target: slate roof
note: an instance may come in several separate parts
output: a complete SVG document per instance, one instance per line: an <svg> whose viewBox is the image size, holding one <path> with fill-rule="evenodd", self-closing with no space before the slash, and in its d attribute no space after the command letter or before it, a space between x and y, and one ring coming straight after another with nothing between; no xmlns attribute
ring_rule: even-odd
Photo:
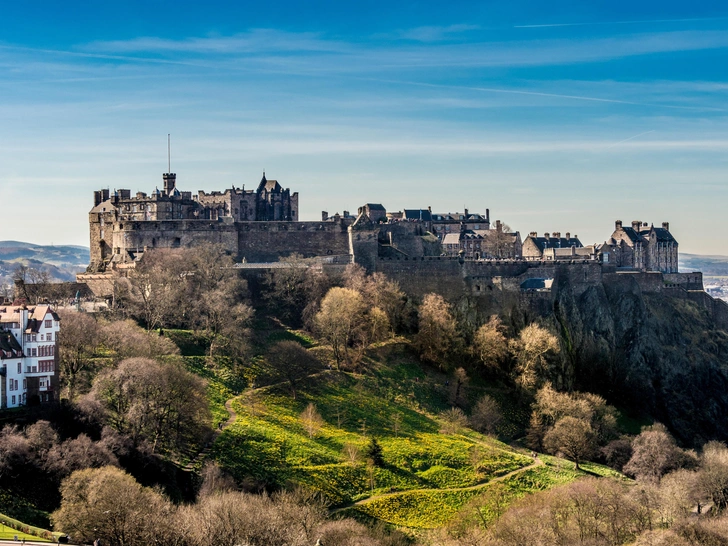
<svg viewBox="0 0 728 546"><path fill-rule="evenodd" d="M487 217L481 214L475 213L470 213L466 214L457 212L455 213L447 213L436 213L432 214L432 220L437 222L438 221L442 222L457 221L470 221L468 222L478 221L487 222Z"/></svg>
<svg viewBox="0 0 728 546"><path fill-rule="evenodd" d="M367 203L365 206L370 210L385 211L386 213L386 208L382 205L381 204Z"/></svg>
<svg viewBox="0 0 728 546"><path fill-rule="evenodd" d="M460 233L448 233L444 236L442 244L450 244L459 245L460 239Z"/></svg>
<svg viewBox="0 0 728 546"><path fill-rule="evenodd" d="M404 215L405 219L409 220L413 220L432 221L432 214L429 210L423 209L404 209Z"/></svg>
<svg viewBox="0 0 728 546"><path fill-rule="evenodd" d="M572 246L579 248L583 247L582 243L578 239L573 237L568 239L563 237L561 238L549 237L548 239L544 237L536 237L530 236L529 238L533 241L541 252L548 248L569 248Z"/></svg>
<svg viewBox="0 0 728 546"><path fill-rule="evenodd" d="M0 358L16 358L22 356L22 349L21 347L13 335L7 331L0 330Z"/></svg>
<svg viewBox="0 0 728 546"><path fill-rule="evenodd" d="M275 180L267 180L264 173L259 185L257 191L260 192L264 190L271 192L275 191L277 192L282 190L280 184Z"/></svg>

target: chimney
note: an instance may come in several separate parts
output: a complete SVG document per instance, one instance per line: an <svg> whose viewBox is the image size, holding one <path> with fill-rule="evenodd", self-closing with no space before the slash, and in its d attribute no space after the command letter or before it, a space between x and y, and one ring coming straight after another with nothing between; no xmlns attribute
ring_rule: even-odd
<svg viewBox="0 0 728 546"><path fill-rule="evenodd" d="M662 224L662 228L668 231L669 231L669 222L663 222Z"/></svg>
<svg viewBox="0 0 728 546"><path fill-rule="evenodd" d="M467 218L468 214L468 210L466 207L464 210L464 214Z"/></svg>
<svg viewBox="0 0 728 546"><path fill-rule="evenodd" d="M537 232L531 232L528 234L532 237L537 237Z"/></svg>
<svg viewBox="0 0 728 546"><path fill-rule="evenodd" d="M343 217L345 218L349 218L350 216L350 212L346 210L344 210L343 213Z"/></svg>
<svg viewBox="0 0 728 546"><path fill-rule="evenodd" d="M489 209L486 209L486 220L489 224L490 221L489 216Z"/></svg>
<svg viewBox="0 0 728 546"><path fill-rule="evenodd" d="M500 232L502 228L502 224L500 220L496 220L495 225L495 227L496 231Z"/></svg>
<svg viewBox="0 0 728 546"><path fill-rule="evenodd" d="M322 221L327 221L329 216L327 211L322 211Z"/></svg>
<svg viewBox="0 0 728 546"><path fill-rule="evenodd" d="M641 221L632 221L632 228L637 231L639 231L642 223Z"/></svg>
<svg viewBox="0 0 728 546"><path fill-rule="evenodd" d="M176 186L176 173L163 173L164 191L165 194L169 195Z"/></svg>
<svg viewBox="0 0 728 546"><path fill-rule="evenodd" d="M549 238L549 233L547 232L545 234L544 232L544 237L548 242Z"/></svg>
<svg viewBox="0 0 728 546"><path fill-rule="evenodd" d="M553 238L560 238L560 233L556 232L553 232L552 235Z"/></svg>
<svg viewBox="0 0 728 546"><path fill-rule="evenodd" d="M566 232L565 237L567 240L571 239L570 234L571 236L570 232Z"/></svg>
<svg viewBox="0 0 728 546"><path fill-rule="evenodd" d="M100 191L94 191L94 207L98 206L102 201L102 192Z"/></svg>
<svg viewBox="0 0 728 546"><path fill-rule="evenodd" d="M615 230L621 230L623 225L623 222L620 220L616 220L615 223Z"/></svg>

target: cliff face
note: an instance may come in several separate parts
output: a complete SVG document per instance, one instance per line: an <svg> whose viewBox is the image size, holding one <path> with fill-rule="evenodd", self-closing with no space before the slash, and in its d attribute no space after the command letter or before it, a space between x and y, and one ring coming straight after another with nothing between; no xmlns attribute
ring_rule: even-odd
<svg viewBox="0 0 728 546"><path fill-rule="evenodd" d="M627 276L619 279L607 279L576 294L567 279L560 280L553 294L553 312L549 318L560 333L565 358L563 369L554 380L564 386L599 393L612 403L648 414L667 425L681 441L687 444L698 444L710 439L728 440L728 341L728 333L715 327L711 313L689 299L662 294L643 294L637 284Z"/></svg>

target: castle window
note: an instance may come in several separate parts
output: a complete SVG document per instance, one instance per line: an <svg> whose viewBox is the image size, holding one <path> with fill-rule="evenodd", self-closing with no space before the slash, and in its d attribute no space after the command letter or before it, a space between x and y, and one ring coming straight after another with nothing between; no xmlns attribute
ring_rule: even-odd
<svg viewBox="0 0 728 546"><path fill-rule="evenodd" d="M181 240L179 237L175 237L172 243L172 247L180 247L181 245Z"/></svg>

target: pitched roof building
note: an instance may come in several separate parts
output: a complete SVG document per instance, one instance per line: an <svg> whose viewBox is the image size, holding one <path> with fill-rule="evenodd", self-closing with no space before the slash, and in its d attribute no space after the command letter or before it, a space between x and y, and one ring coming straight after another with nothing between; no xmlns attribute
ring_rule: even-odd
<svg viewBox="0 0 728 546"><path fill-rule="evenodd" d="M39 305L34 307L16 306L0 306L0 408L10 408L29 404L46 403L56 400L58 391L58 336L60 329L60 318L48 305Z"/></svg>
<svg viewBox="0 0 728 546"><path fill-rule="evenodd" d="M531 232L523 242L522 254L524 259L529 260L542 260L551 261L559 259L569 259L576 255L583 246L577 235L572 236L567 232L563 238L560 232L555 232L550 235L545 232L543 237L539 237L536 232Z"/></svg>
<svg viewBox="0 0 728 546"><path fill-rule="evenodd" d="M660 227L640 221L633 221L630 226L623 226L622 220L616 220L615 229L609 240L605 243L614 257L617 267L631 268L644 271L659 271L665 273L678 273L678 243L669 231L669 223L664 221Z"/></svg>

